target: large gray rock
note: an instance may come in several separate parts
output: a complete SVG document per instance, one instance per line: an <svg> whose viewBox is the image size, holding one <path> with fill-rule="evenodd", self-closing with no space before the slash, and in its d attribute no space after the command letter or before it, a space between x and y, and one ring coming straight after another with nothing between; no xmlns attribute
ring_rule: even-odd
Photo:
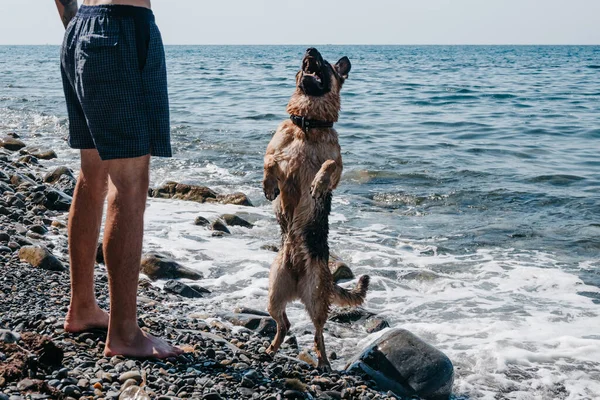
<svg viewBox="0 0 600 400"><path fill-rule="evenodd" d="M377 382L379 387L384 390L390 390L400 396L412 396L416 395L426 400L437 400L448 399L451 395L454 374L453 365L446 355L408 331L403 329L396 329L389 332L368 346L346 366L346 371L357 372L364 372Z"/></svg>
<svg viewBox="0 0 600 400"><path fill-rule="evenodd" d="M62 271L67 271L63 264L45 248L37 246L22 246L19 251L19 256L20 260L28 263L36 267L51 271L61 272Z"/></svg>
<svg viewBox="0 0 600 400"><path fill-rule="evenodd" d="M153 280L162 279L177 279L184 278L194 280L202 279L202 274L184 266L169 258L167 256L155 253L151 253L144 256L141 262L141 271Z"/></svg>

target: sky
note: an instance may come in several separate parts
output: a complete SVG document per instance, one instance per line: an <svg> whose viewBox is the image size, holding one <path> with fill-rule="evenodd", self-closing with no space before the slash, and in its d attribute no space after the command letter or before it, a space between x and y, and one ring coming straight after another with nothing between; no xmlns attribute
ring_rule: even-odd
<svg viewBox="0 0 600 400"><path fill-rule="evenodd" d="M153 0L152 4L165 44L443 44L600 44L600 0L294 0ZM13 44L58 44L62 42L63 28L52 0L0 0L0 45Z"/></svg>

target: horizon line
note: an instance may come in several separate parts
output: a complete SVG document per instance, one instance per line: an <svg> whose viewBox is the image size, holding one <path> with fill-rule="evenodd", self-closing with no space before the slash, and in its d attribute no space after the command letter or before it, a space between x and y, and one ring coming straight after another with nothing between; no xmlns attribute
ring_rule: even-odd
<svg viewBox="0 0 600 400"><path fill-rule="evenodd" d="M347 43L343 44L335 43L312 43L312 45L319 46L600 46L600 43L596 44L566 43L484 43L480 44L468 43L454 43L450 44L438 43L439 44L425 43L404 44L398 43L394 44L390 43L374 43L370 44L364 43ZM221 44L217 43L165 43L164 46L300 46L311 45L308 43L282 43L278 44L274 43L242 43L238 44L234 43ZM4 43L0 43L0 46L61 46L61 43L24 43L18 44Z"/></svg>

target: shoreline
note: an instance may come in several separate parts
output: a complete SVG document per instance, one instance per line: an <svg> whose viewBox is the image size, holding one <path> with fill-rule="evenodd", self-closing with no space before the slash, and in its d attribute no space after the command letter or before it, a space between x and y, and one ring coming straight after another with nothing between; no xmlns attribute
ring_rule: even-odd
<svg viewBox="0 0 600 400"><path fill-rule="evenodd" d="M66 218L75 179L69 168L59 167L49 172L35 156L47 159L56 157L51 150L27 147L16 135L3 139L0 157L3 172L0 176L2 195L0 202L0 245L0 290L0 300L3 311L0 320L0 359L4 364L0 369L0 400L23 398L30 395L34 398L125 398L136 390L138 398L247 398L268 399L291 398L398 398L390 392L378 390L374 381L360 375L343 371L322 374L298 358L299 350L294 337L289 337L274 361L264 353L274 329L271 318L254 310L225 310L220 313L204 313L171 288L171 294L142 276L138 288L138 305L140 325L152 333L184 348L187 352L174 360L130 360L120 357L107 358L102 355L105 332L70 334L63 331L64 316L68 306L69 281L67 251ZM103 264L95 264L96 291L100 306L106 309L108 305L107 273ZM45 341L55 350L50 361L44 361L32 341ZM202 288L172 280L199 293ZM234 202L245 203L243 197L231 196Z"/></svg>

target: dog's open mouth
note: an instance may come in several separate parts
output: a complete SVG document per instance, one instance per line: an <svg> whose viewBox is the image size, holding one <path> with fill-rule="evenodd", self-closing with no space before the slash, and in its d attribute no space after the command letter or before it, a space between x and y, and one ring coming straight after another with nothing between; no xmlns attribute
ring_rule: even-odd
<svg viewBox="0 0 600 400"><path fill-rule="evenodd" d="M312 48L308 48L302 62L302 75L298 86L308 95L313 96L321 96L330 91L329 65L322 57L318 50Z"/></svg>
<svg viewBox="0 0 600 400"><path fill-rule="evenodd" d="M308 56L303 59L303 69L304 77L308 77L314 79L317 83L322 84L323 79L322 78L322 74L321 70L322 66L322 62L318 59Z"/></svg>

